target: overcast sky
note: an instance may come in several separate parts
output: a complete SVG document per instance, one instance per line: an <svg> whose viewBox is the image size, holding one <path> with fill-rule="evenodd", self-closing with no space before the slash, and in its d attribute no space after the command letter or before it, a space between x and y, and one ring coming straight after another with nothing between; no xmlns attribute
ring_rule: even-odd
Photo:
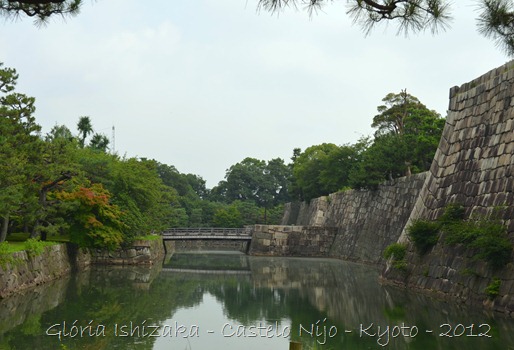
<svg viewBox="0 0 514 350"><path fill-rule="evenodd" d="M180 172L201 175L210 189L224 178L226 169L247 157L268 160L279 157L289 162L293 149L329 142L339 144L353 143L362 136L373 134L370 125L382 98L388 93L405 89L445 117L450 87L463 84L508 61L508 57L475 31L475 1L461 1L453 6L454 19L450 30L436 36L426 33L408 37L396 36L395 26L381 27L366 38L345 13L347 1L336 1L312 18L304 11L288 10L278 16L256 11L257 1L215 0L175 1L98 0L85 2L79 15L65 20L54 18L47 26L40 28L27 19L0 22L0 62L17 70L20 77L17 91L36 97L36 119L46 134L55 124L66 124L74 133L79 116L91 116L95 130L110 137L115 126L115 150L122 156L151 158L176 167Z"/></svg>

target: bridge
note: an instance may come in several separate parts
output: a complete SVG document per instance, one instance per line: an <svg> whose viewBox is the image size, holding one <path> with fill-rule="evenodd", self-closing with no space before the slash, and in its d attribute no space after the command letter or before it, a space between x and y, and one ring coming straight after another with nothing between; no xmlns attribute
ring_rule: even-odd
<svg viewBox="0 0 514 350"><path fill-rule="evenodd" d="M252 237L252 232L250 228L212 228L200 227L198 228L173 228L165 230L161 234L164 240L234 240L251 241Z"/></svg>
<svg viewBox="0 0 514 350"><path fill-rule="evenodd" d="M161 271L166 272L177 273L198 274L221 275L250 275L252 274L251 270L247 269L241 270L233 270L227 269L223 270L201 269L191 269L177 268L163 267Z"/></svg>

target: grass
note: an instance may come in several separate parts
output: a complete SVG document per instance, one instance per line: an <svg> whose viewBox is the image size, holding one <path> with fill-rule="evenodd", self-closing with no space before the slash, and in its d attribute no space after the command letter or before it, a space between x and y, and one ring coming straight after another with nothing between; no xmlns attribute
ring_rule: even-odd
<svg viewBox="0 0 514 350"><path fill-rule="evenodd" d="M44 247L56 244L60 242L65 242L66 240L61 240L51 239L47 241L42 242L34 239L30 239L28 233L13 233L8 236L7 242L0 243L3 246L0 250L0 254L8 254L20 251L26 250L36 255L41 252Z"/></svg>
<svg viewBox="0 0 514 350"><path fill-rule="evenodd" d="M158 240L162 237L160 235L156 235L150 234L148 235L142 236L138 236L133 239L137 240Z"/></svg>

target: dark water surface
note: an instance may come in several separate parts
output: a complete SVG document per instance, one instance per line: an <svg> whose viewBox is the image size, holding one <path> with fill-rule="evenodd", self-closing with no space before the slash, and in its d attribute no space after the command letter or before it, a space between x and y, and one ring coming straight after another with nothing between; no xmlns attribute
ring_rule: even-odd
<svg viewBox="0 0 514 350"><path fill-rule="evenodd" d="M514 321L481 310L438 301L391 287L384 287L377 283L378 272L371 267L336 260L314 259L248 257L244 255L212 253L176 253L164 265L151 268L132 267L118 268L108 267L96 268L41 286L22 295L0 300L0 349L115 349L198 350L253 349L288 350L290 341L303 342L302 349L514 349Z"/></svg>

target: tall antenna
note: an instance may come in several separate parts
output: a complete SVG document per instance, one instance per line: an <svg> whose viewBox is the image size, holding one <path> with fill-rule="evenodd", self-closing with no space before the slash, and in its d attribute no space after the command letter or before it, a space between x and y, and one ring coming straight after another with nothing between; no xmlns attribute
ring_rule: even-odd
<svg viewBox="0 0 514 350"><path fill-rule="evenodd" d="M115 154L115 127L113 124L112 129L112 153Z"/></svg>

